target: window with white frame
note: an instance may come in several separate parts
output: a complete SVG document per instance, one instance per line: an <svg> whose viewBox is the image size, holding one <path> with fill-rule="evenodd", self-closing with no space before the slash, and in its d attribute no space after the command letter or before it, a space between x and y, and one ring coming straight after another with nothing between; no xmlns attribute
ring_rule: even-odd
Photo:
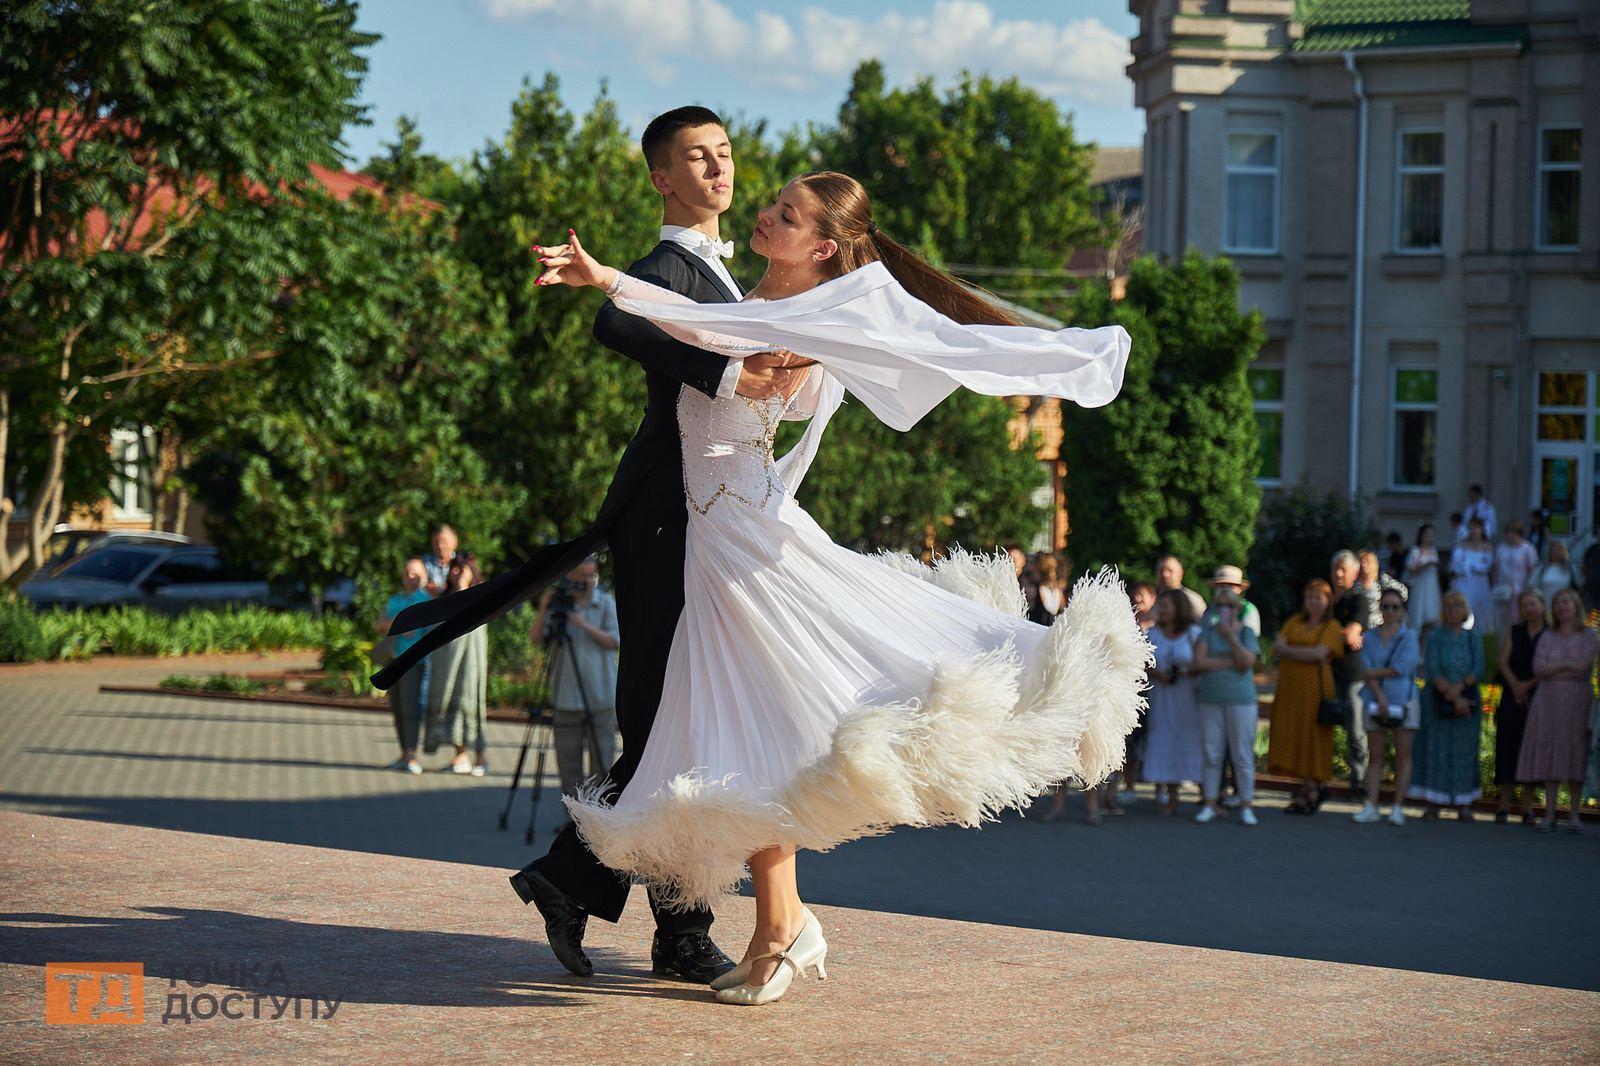
<svg viewBox="0 0 1600 1066"><path fill-rule="evenodd" d="M1225 166L1225 191L1223 247L1228 252L1275 253L1278 247L1278 196L1280 173L1279 135L1268 131L1232 131L1227 134Z"/></svg>
<svg viewBox="0 0 1600 1066"><path fill-rule="evenodd" d="M1581 128L1574 126L1551 126L1540 129L1537 184L1537 244L1543 250L1576 250L1579 243L1579 197L1581 174Z"/></svg>
<svg viewBox="0 0 1600 1066"><path fill-rule="evenodd" d="M1268 485L1277 485L1282 483L1282 439L1284 384L1284 370L1280 367L1250 367L1246 373L1252 393L1254 414L1257 423L1259 464L1256 477L1258 482Z"/></svg>
<svg viewBox="0 0 1600 1066"><path fill-rule="evenodd" d="M1390 479L1391 487L1398 489L1430 489L1435 485L1436 473L1438 395L1438 373L1436 369L1415 367L1395 367L1393 371Z"/></svg>
<svg viewBox="0 0 1600 1066"><path fill-rule="evenodd" d="M1399 131L1395 246L1398 251L1440 251L1442 241L1444 178L1444 135L1441 129L1413 129Z"/></svg>
<svg viewBox="0 0 1600 1066"><path fill-rule="evenodd" d="M110 490L115 516L122 518L141 518L150 516L152 505L152 459L155 447L154 431L146 426L140 431L123 428L113 429L111 436L111 454L113 474Z"/></svg>

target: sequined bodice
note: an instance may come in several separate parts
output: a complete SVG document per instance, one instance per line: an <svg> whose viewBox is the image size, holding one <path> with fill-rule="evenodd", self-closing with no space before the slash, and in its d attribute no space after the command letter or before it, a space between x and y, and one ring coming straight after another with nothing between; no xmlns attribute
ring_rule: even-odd
<svg viewBox="0 0 1600 1066"><path fill-rule="evenodd" d="M736 395L726 398L713 398L686 386L680 390L677 409L682 448L685 493L689 508L704 517L726 499L761 510L778 507L786 490L774 464L773 446L787 403L781 396L758 400Z"/></svg>

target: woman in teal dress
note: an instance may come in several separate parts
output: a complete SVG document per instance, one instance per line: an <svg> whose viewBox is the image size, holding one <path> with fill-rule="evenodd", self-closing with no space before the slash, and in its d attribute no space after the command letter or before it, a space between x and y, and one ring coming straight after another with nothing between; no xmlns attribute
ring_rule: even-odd
<svg viewBox="0 0 1600 1066"><path fill-rule="evenodd" d="M1482 640L1477 632L1463 628L1470 609L1465 596L1458 590L1445 594L1442 604L1443 625L1434 631L1427 642L1423 668L1422 717L1413 752L1414 776L1406 797L1426 802L1425 820L1437 818L1441 806L1455 807L1461 820L1472 820L1471 803L1481 795L1481 781L1478 762L1482 704L1477 695L1485 664Z"/></svg>

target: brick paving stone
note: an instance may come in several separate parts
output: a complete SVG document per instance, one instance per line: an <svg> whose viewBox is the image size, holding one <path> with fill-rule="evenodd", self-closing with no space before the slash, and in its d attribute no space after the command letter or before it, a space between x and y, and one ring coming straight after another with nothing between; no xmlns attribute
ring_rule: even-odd
<svg viewBox="0 0 1600 1066"><path fill-rule="evenodd" d="M981 830L904 831L800 858L801 886L808 900L824 905L1235 952L1600 991L1600 924L1593 920L1592 887L1600 870L1600 835L1536 834L1522 826L1411 820L1404 828L1350 824L1351 805L1331 804L1313 819L1283 817L1267 796L1259 828L1245 829L1231 819L1200 827L1183 817L1159 818L1145 788L1128 816L1086 827L1076 797L1069 822L1046 825L1011 814ZM536 845L523 844L528 792L520 796L509 833L496 826L522 729L491 722L491 775L478 780L437 772L417 777L379 769L396 755L391 729L384 715L294 705L226 703L179 695L101 694L102 682L153 684L168 673L240 672L311 663L314 657L204 659L0 667L0 809L342 850L354 867L392 855L508 871L542 851L562 815L547 771ZM1367 1019L1346 1011L1345 1027L1359 1035ZM1151 972L1153 995L1164 982Z"/></svg>
<svg viewBox="0 0 1600 1066"><path fill-rule="evenodd" d="M644 951L649 915L637 893L620 926L595 922L588 941L599 972L589 980L566 975L533 931L533 914L512 897L500 869L0 811L0 995L7 1061L65 1063L422 1061L513 1062L1185 1062L1379 1060L1398 1063L1464 1061L1595 1061L1600 1055L1600 995L1590 992L817 905L830 944L829 981L803 981L779 1004L754 1010L716 1004L704 988L652 977ZM137 1025L47 1025L42 1022L45 962L142 962L145 1019ZM161 1021L172 993L207 996L234 1017ZM730 945L749 934L752 901L740 899L724 907L718 930ZM339 1001L332 1017L311 1018L308 998L294 1014L289 995Z"/></svg>

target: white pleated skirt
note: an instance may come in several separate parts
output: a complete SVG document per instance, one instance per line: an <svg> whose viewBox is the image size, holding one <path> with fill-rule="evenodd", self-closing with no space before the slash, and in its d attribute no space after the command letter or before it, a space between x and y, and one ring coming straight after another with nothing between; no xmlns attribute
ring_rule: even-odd
<svg viewBox="0 0 1600 1066"><path fill-rule="evenodd" d="M791 497L760 510L728 498L689 516L684 608L675 633L660 707L636 772L614 805L600 802L598 785L565 800L584 839L604 863L656 886L671 906L705 905L739 887L749 855L773 844L820 850L899 826L976 825L1067 780L1097 784L1122 764L1125 737L1138 723L1151 650L1119 580L1110 569L1079 580L1065 610L1049 628L1028 621L1010 558L956 552L932 569L905 555L863 555L837 545Z"/></svg>

